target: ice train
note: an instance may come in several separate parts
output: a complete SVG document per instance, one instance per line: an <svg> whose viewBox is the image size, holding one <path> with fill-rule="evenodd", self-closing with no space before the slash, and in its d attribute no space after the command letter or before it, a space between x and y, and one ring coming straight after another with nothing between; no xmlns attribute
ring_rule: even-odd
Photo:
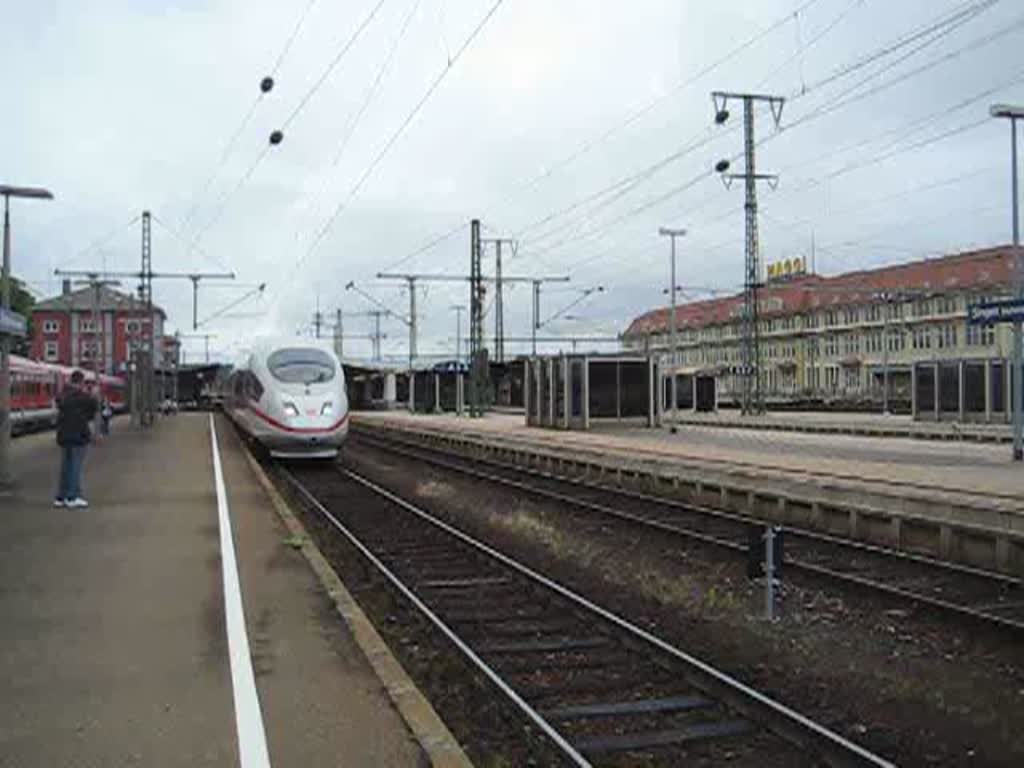
<svg viewBox="0 0 1024 768"><path fill-rule="evenodd" d="M335 457L347 437L349 412L343 368L329 344L307 339L285 338L260 340L252 345L239 359L226 383L223 401L224 411L244 433L267 449L272 457L288 459Z"/></svg>

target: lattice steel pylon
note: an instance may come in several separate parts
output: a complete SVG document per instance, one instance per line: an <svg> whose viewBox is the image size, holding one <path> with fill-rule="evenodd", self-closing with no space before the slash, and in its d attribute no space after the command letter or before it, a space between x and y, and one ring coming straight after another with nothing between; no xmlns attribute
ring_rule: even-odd
<svg viewBox="0 0 1024 768"><path fill-rule="evenodd" d="M471 222L470 314L469 353L470 370L469 403L469 416L478 417L483 415L484 399L488 377L486 353L484 346L484 309L485 291L482 270L482 245L480 235L480 221L474 218Z"/></svg>
<svg viewBox="0 0 1024 768"><path fill-rule="evenodd" d="M154 420L154 407L155 325L153 318L152 283L153 278L151 236L151 215L148 210L142 212L141 251L141 299L146 311L146 320L142 325L144 332L144 350L136 370L141 384L141 395L142 407L140 411L142 426L151 426ZM139 371L140 366L143 370Z"/></svg>
<svg viewBox="0 0 1024 768"><path fill-rule="evenodd" d="M723 124L729 119L728 104L730 100L741 100L743 104L745 169L743 174L727 173L729 161L724 160L716 165L727 185L734 179L743 179L745 184L745 229L744 306L741 327L741 349L742 383L741 402L743 415L764 413L761 375L759 293L761 278L758 224L757 181L768 181L771 186L777 185L778 177L772 174L758 174L756 168L756 153L754 107L757 102L767 102L777 127L781 121L784 98L761 94L712 92L716 123Z"/></svg>

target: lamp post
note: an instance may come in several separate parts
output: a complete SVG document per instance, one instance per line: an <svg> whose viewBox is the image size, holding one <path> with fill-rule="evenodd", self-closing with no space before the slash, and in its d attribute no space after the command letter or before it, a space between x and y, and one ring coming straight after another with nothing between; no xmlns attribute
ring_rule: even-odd
<svg viewBox="0 0 1024 768"><path fill-rule="evenodd" d="M1014 272L1015 296L1018 301L1024 301L1024 260L1021 253L1019 209L1018 158L1017 141L1017 121L1024 118L1024 105L1015 105L997 104L990 107L990 115L994 118L1009 119L1011 127L1011 157L1012 227L1015 265ZM1024 460L1024 379L1022 361L1024 361L1024 326L1019 318L1013 325L1013 351L1012 358L1013 374L1011 378L1013 385L1013 460L1018 461Z"/></svg>
<svg viewBox="0 0 1024 768"><path fill-rule="evenodd" d="M671 241L670 326L670 362L671 379L670 386L672 431L676 430L677 410L677 378L675 369L677 354L677 335L676 302L677 283L676 276L676 238L685 236L687 232L685 228L676 228L660 227L658 235L670 237Z"/></svg>
<svg viewBox="0 0 1024 768"><path fill-rule="evenodd" d="M11 386L10 365L11 337L0 332L0 492L13 486L13 475L10 463L11 420ZM4 199L2 275L0 286L0 306L5 313L11 309L11 258L9 202L11 197L22 198L53 199L52 193L45 189L0 185L0 194Z"/></svg>

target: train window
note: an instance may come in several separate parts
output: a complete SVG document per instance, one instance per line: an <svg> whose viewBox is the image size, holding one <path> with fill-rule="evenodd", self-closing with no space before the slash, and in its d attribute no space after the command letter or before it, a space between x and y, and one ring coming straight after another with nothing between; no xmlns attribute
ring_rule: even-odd
<svg viewBox="0 0 1024 768"><path fill-rule="evenodd" d="M246 396L250 399L257 401L261 399L264 389L256 376L250 372L245 375L245 388Z"/></svg>
<svg viewBox="0 0 1024 768"><path fill-rule="evenodd" d="M278 380L285 383L298 383L307 384L331 381L335 375L335 364L329 355L323 351L315 348L289 348L276 351L269 356L267 363L270 373Z"/></svg>

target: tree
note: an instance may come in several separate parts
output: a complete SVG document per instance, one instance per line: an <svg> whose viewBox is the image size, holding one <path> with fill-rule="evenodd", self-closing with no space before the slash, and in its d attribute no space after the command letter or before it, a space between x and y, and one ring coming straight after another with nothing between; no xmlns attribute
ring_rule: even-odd
<svg viewBox="0 0 1024 768"><path fill-rule="evenodd" d="M13 311L26 317L29 324L26 337L22 339L15 338L12 353L24 356L29 356L31 347L31 315L35 302L34 296L28 291L24 282L12 276L11 295L11 305Z"/></svg>

